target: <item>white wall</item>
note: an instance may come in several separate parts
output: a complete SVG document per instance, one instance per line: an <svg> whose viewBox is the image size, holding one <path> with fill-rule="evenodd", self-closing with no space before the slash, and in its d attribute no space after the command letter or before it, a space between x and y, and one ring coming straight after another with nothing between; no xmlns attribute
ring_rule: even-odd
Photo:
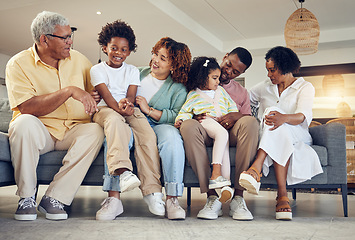
<svg viewBox="0 0 355 240"><path fill-rule="evenodd" d="M5 78L5 72L6 64L11 57L12 56L5 55L0 53L0 77ZM7 91L5 86L1 85L0 86L0 98L7 98Z"/></svg>

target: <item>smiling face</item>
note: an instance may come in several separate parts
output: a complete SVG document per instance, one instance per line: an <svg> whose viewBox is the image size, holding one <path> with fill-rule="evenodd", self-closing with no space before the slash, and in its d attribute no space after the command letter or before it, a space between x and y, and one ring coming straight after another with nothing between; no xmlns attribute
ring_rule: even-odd
<svg viewBox="0 0 355 240"><path fill-rule="evenodd" d="M226 54L220 66L221 67L221 71L220 82L223 84L227 84L233 79L237 77L241 74L245 72L246 68L247 68L245 64L241 62L237 54Z"/></svg>
<svg viewBox="0 0 355 240"><path fill-rule="evenodd" d="M150 63L151 68L151 72L152 76L160 80L165 80L169 75L172 69L172 65L170 60L169 57L168 52L166 48L161 48L154 52L152 53L151 64Z"/></svg>
<svg viewBox="0 0 355 240"><path fill-rule="evenodd" d="M71 46L73 42L71 38L68 38L67 40L55 37L47 36L47 41L48 51L51 58L55 60L59 60L64 59L70 56L70 52ZM69 25L65 26L56 25L54 33L53 31L53 35L60 36L66 38L72 34L72 33L71 29Z"/></svg>
<svg viewBox="0 0 355 240"><path fill-rule="evenodd" d="M131 52L129 49L129 43L127 39L125 38L118 37L114 37L110 39L112 40L106 45L108 46L103 46L103 50L108 56L108 61L106 62L109 66L113 68L117 68L121 67L123 63L130 54Z"/></svg>
<svg viewBox="0 0 355 240"><path fill-rule="evenodd" d="M221 70L219 69L214 69L213 71L212 69L208 75L208 79L207 83L206 88L201 90L216 90L218 86L220 81L219 80L221 74Z"/></svg>
<svg viewBox="0 0 355 240"><path fill-rule="evenodd" d="M281 83L285 81L285 75L282 75L281 71L277 69L277 68L274 63L271 59L267 59L269 60L266 60L266 68L268 72L268 76L272 82L273 84L277 84Z"/></svg>

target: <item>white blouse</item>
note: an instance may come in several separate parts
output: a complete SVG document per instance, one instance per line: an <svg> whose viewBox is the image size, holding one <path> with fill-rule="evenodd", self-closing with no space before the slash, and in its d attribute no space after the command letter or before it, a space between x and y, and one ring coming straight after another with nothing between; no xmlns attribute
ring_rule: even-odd
<svg viewBox="0 0 355 240"><path fill-rule="evenodd" d="M306 122L305 120L301 125L304 128L308 128L308 127L312 120L312 109L315 92L315 90L312 84L306 81L301 77L300 77L282 92L279 97L278 91L277 84L273 84L270 79L264 81L251 88L249 92L251 104L259 107L258 114L258 119L262 122L262 116L264 112L267 107L273 106L277 107L281 109L287 114L291 114L300 113L304 114Z"/></svg>

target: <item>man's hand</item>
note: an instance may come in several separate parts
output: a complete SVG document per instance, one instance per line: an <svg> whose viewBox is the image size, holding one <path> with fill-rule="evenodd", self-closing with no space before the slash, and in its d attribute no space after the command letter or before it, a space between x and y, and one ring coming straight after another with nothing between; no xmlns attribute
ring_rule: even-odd
<svg viewBox="0 0 355 240"><path fill-rule="evenodd" d="M100 94L99 94L97 90L96 91L95 89L91 91L90 94L97 104L99 103L102 98Z"/></svg>
<svg viewBox="0 0 355 240"><path fill-rule="evenodd" d="M118 103L118 106L120 111L119 113L123 116L129 116L133 115L134 111L134 106L130 101L129 102L127 98L125 98L121 99Z"/></svg>
<svg viewBox="0 0 355 240"><path fill-rule="evenodd" d="M183 120L180 119L174 123L174 128L175 126L178 130L179 129L183 121Z"/></svg>
<svg viewBox="0 0 355 240"><path fill-rule="evenodd" d="M227 114L220 117L218 122L226 129L228 130L233 127L236 122L243 116L243 114L239 112L231 112Z"/></svg>
<svg viewBox="0 0 355 240"><path fill-rule="evenodd" d="M73 86L69 87L71 91L71 97L79 101L84 105L85 111L88 115L92 115L94 113L98 111L97 105L93 97L87 92L77 87Z"/></svg>

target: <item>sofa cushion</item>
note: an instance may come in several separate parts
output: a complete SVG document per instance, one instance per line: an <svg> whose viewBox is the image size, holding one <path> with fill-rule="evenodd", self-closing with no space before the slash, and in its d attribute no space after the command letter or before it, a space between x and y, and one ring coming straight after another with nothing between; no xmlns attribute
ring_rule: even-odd
<svg viewBox="0 0 355 240"><path fill-rule="evenodd" d="M0 161L12 162L11 161L10 152L10 148L8 139L8 135L6 133L0 132Z"/></svg>
<svg viewBox="0 0 355 240"><path fill-rule="evenodd" d="M9 101L7 98L0 98L0 131L3 132L7 133L8 132L9 124L12 118L12 112L10 108Z"/></svg>

